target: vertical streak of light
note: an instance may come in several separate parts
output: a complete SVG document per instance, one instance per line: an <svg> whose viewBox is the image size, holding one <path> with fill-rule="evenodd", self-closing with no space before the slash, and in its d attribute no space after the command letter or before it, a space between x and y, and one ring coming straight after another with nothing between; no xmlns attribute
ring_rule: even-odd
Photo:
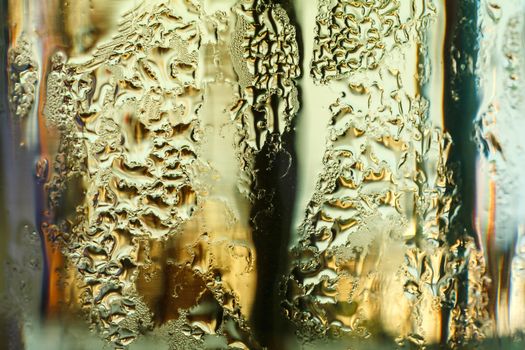
<svg viewBox="0 0 525 350"><path fill-rule="evenodd" d="M297 22L300 28L303 45L302 56L302 75L300 83L301 91L301 106L298 114L296 132L297 138L296 142L298 171L297 197L296 206L293 216L292 227L297 228L304 219L304 210L315 191L316 181L323 168L323 156L326 146L328 126L330 116L329 105L337 99L338 95L336 91L325 85L316 85L310 74L311 62L313 60L314 40L316 36L316 25L319 0L310 1L296 1ZM296 242L296 237L292 235L289 243L292 247Z"/></svg>
<svg viewBox="0 0 525 350"><path fill-rule="evenodd" d="M498 309L497 305L499 300L500 290L498 267L495 236L496 202L497 185L490 175L495 172L495 168L490 169L490 165L485 158L480 158L478 161L476 180L476 202L474 214L475 227L479 241L485 243L480 245L483 252L489 268L488 273L493 283L496 282L497 286L493 285L489 293L490 306L489 310L493 315L494 320L498 320Z"/></svg>
<svg viewBox="0 0 525 350"><path fill-rule="evenodd" d="M35 11L35 13L41 13L40 18L33 18L40 26L37 30L42 47L41 52L43 59L41 63L41 80L38 99L38 112L37 117L40 152L40 157L48 159L49 163L49 168L52 169L54 161L50 143L50 135L56 131L47 129L45 120L44 111L47 93L47 75L49 68L49 59L58 45L53 19L57 14L59 6L56 0L51 0L52 3L47 6L38 6L39 2L33 0L32 6L39 7L41 11ZM42 309L44 317L48 317L58 311L60 298L58 274L56 272L59 267L63 266L64 260L61 251L54 246L49 237L47 237L41 228L42 223L51 219L52 214L47 206L45 190L42 186L39 190L40 194L39 203L45 210L40 210L40 214L37 218L36 222L43 242L44 264L44 275Z"/></svg>
<svg viewBox="0 0 525 350"><path fill-rule="evenodd" d="M445 9L445 5L443 1L437 1L435 4L437 17L431 27L431 34L428 41L428 48L431 64L431 74L428 85L429 101L432 101L430 108L430 119L437 128L445 129L444 95L444 81L445 77L444 68L444 61L445 57L444 53L446 44L445 41L447 14Z"/></svg>
<svg viewBox="0 0 525 350"><path fill-rule="evenodd" d="M444 63L446 42L446 25L447 15L444 1L434 1L436 16L434 20L429 26L425 45L430 67L425 67L425 70L429 71L429 79L424 85L419 87L423 91L419 91L430 103L428 117L433 129L438 129L445 132L445 116L444 105L445 93L444 89L445 85L445 67ZM442 311L437 315L431 311L422 316L425 321L426 326L427 342L432 343L446 342L447 338L447 334L441 331L447 326L446 317L446 313ZM418 62L420 64L425 62Z"/></svg>
<svg viewBox="0 0 525 350"><path fill-rule="evenodd" d="M478 116L479 130L477 134L481 149L478 162L479 169L476 180L482 184L489 182L489 189L477 186L477 194L476 227L484 246L484 254L488 263L488 274L491 279L489 309L493 324L493 336L500 338L508 336L523 329L521 315L515 319L514 315L523 314L522 303L518 297L513 303L513 298L520 289L519 282L523 278L514 276L514 262L519 259L516 249L516 244L519 234L520 215L516 209L522 200L519 195L521 184L521 169L524 158L520 149L523 142L520 133L524 125L519 113L523 103L514 92L521 87L519 82L524 73L523 68L523 1L502 0L497 2L486 1L480 10L478 23L483 36L480 42L480 52L481 64L477 72L482 93Z"/></svg>

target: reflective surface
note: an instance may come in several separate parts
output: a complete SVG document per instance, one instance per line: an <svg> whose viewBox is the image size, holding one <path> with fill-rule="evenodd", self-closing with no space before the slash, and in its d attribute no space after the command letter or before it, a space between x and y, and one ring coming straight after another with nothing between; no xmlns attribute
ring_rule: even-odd
<svg viewBox="0 0 525 350"><path fill-rule="evenodd" d="M162 349L475 348L522 348L525 323L525 203L521 167L525 159L520 131L524 129L522 88L525 4L519 1L343 0L282 1L242 0L99 0L65 1L3 0L2 7L1 148L0 196L2 332L7 349L158 348Z"/></svg>

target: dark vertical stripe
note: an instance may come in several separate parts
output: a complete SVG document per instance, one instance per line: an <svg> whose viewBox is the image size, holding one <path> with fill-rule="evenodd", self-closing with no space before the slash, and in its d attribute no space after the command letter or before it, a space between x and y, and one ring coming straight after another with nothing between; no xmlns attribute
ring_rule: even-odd
<svg viewBox="0 0 525 350"><path fill-rule="evenodd" d="M469 236L474 236L474 227L472 219L475 207L476 175L476 165L477 147L473 139L474 122L479 106L475 72L469 69L469 58L475 68L479 49L479 37L477 21L478 1L474 0L446 0L446 29L444 51L445 74L444 79L444 99L445 127L452 137L453 143L450 155L448 167L455 172L454 180L457 186L453 191L458 191L454 195L454 207L452 213L457 209L457 215L452 218L449 229L448 241L451 245L458 240L462 241ZM466 313L468 302L468 270L466 269L458 275L457 286L458 293L456 306ZM449 326L451 322L451 308L444 308L442 315L442 346L446 342L449 336ZM460 257L469 254L463 245L459 250ZM467 316L461 315L462 320ZM456 72L452 66L456 65ZM462 342L464 339L455 339Z"/></svg>
<svg viewBox="0 0 525 350"><path fill-rule="evenodd" d="M288 247L295 203L297 176L297 158L295 148L295 134L293 126L290 131L281 135L277 132L269 135L263 148L256 156L255 163L256 170L254 192L258 197L251 210L251 219L253 227L253 238L257 255L257 288L253 315L252 320L256 337L259 342L270 349L286 349L286 339L291 332L289 323L285 318L281 306L282 294L280 290L281 279L286 272L288 261ZM280 4L287 12L291 24L296 27L296 37L298 41L300 57L302 58L301 31L297 27L294 14L292 1L273 1ZM278 113L279 96L273 95L271 103L274 114ZM276 155L272 154L275 143L280 143L281 148Z"/></svg>

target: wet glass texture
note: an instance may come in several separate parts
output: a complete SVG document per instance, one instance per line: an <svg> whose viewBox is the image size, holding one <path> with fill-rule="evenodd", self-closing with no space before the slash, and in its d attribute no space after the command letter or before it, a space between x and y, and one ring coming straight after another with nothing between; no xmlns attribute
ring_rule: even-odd
<svg viewBox="0 0 525 350"><path fill-rule="evenodd" d="M524 349L525 329L525 180L520 180L525 164L525 149L521 133L525 128L525 0L0 0L0 349Z"/></svg>

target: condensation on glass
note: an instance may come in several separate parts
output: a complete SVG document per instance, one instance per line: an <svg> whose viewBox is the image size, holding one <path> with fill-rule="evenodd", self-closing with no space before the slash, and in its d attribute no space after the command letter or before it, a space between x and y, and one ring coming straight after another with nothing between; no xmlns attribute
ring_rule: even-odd
<svg viewBox="0 0 525 350"><path fill-rule="evenodd" d="M6 349L147 349L263 349L522 348L525 325L525 180L521 180L525 151L521 133L525 128L524 109L525 1L513 0L54 0L3 0L0 91L1 135L0 214L2 278L0 331Z"/></svg>

